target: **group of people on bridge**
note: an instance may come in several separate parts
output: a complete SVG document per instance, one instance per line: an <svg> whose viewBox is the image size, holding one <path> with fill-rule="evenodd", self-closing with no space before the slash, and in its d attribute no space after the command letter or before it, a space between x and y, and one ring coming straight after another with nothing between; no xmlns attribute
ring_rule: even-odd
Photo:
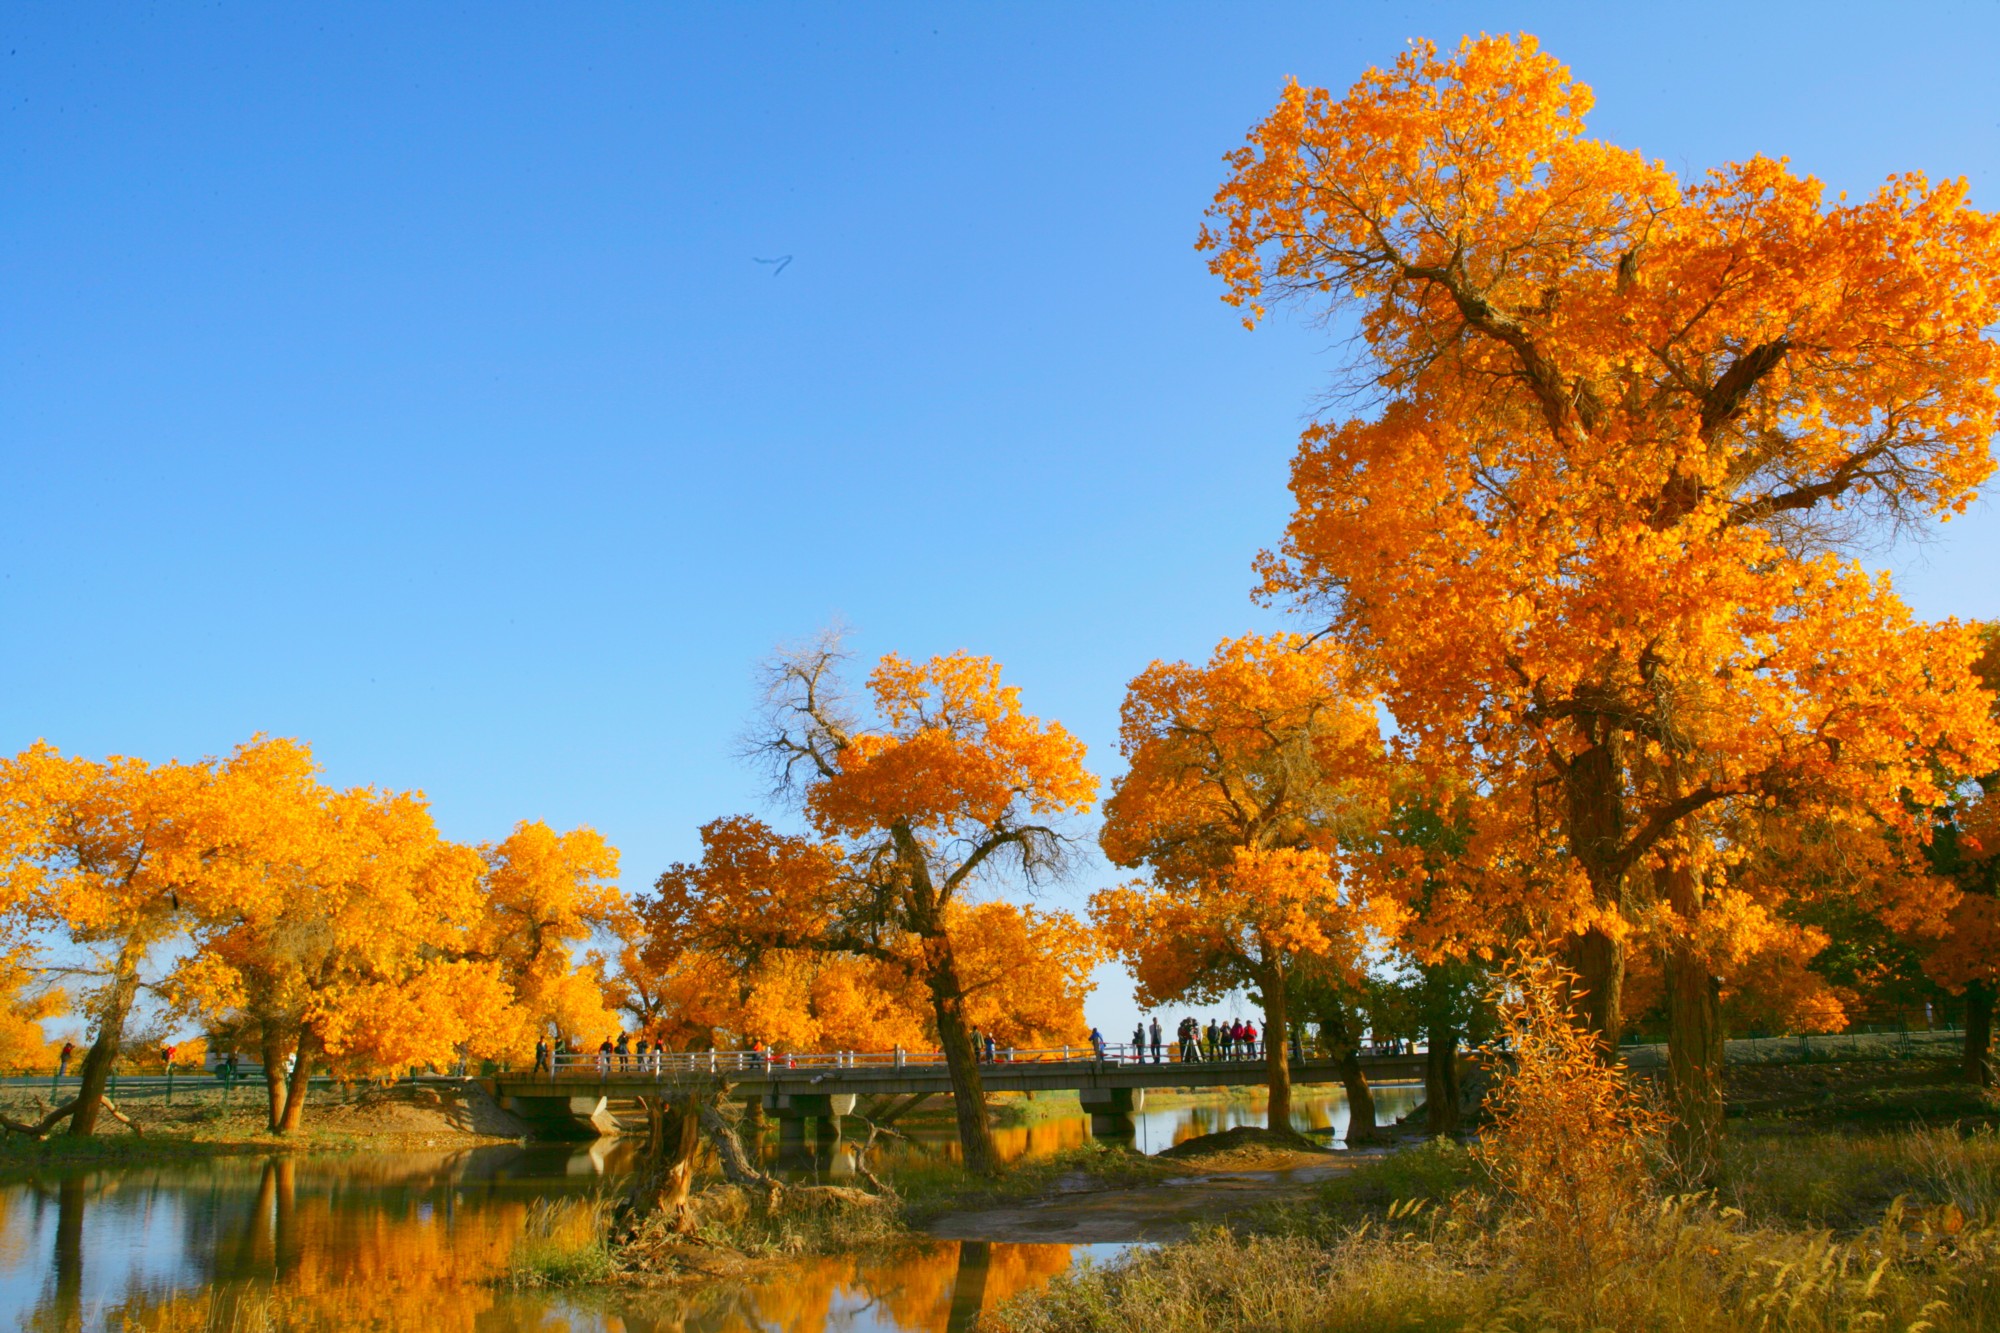
<svg viewBox="0 0 2000 1333"><path fill-rule="evenodd" d="M1190 1015L1182 1019L1175 1032L1170 1059L1180 1063L1259 1060L1269 1053L1255 1022L1233 1017L1226 1024L1211 1018L1205 1025ZM1121 1055L1135 1063L1160 1063L1168 1063L1169 1051L1160 1019L1155 1015L1149 1023L1143 1021L1135 1028L1130 1045ZM1106 1042L1098 1028L1091 1029L1091 1043L1101 1061L1109 1058ZM1295 1029L1290 1036L1290 1053L1293 1060L1303 1059L1299 1034Z"/></svg>

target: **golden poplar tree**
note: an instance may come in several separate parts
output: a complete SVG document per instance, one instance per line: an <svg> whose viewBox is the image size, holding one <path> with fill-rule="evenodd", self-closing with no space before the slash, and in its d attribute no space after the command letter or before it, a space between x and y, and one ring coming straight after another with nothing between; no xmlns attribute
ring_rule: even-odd
<svg viewBox="0 0 2000 1333"><path fill-rule="evenodd" d="M294 742L256 738L222 759L154 764L124 756L98 761L66 756L41 742L0 764L0 902L13 928L54 936L60 953L41 961L45 970L66 977L92 1028L92 1040L80 1067L81 1087L70 1114L69 1133L92 1134L128 1021L145 988L157 984L168 954L241 909L267 901L273 891L248 849L261 838L266 821L281 818L287 792L310 767L309 757Z"/></svg>
<svg viewBox="0 0 2000 1333"><path fill-rule="evenodd" d="M1287 982L1300 968L1314 968L1335 979L1356 980L1364 967L1370 932L1393 932L1399 915L1392 898L1363 893L1342 871L1342 840L1376 835L1386 815L1385 759L1372 699L1357 688L1346 651L1330 641L1282 634L1225 640L1204 667L1156 662L1130 684L1123 709L1120 747L1130 766L1107 801L1100 845L1114 865L1149 868L1151 879L1093 895L1092 916L1107 944L1131 966L1148 1007L1185 999L1211 1000L1241 987L1251 990L1263 1007L1270 1128L1290 1128Z"/></svg>
<svg viewBox="0 0 2000 1333"><path fill-rule="evenodd" d="M1943 798L1938 774L1992 769L1994 734L1969 669L1978 645L1962 625L1916 623L1885 580L1858 566L1855 543L1961 511L1994 467L1989 445L2000 418L2000 222L1968 205L1966 184L1901 174L1864 199L1834 198L1782 161L1758 156L1685 181L1662 164L1584 133L1592 93L1527 37L1480 37L1446 58L1424 43L1340 96L1293 85L1235 153L1201 243L1250 324L1278 300L1357 331L1350 400L1358 412L1307 429L1291 473L1296 508L1280 548L1262 561L1266 593L1318 614L1378 680L1404 738L1517 810L1517 863L1560 871L1535 891L1569 940L1583 1018L1608 1041L1618 1034L1623 953L1641 916L1661 923L1680 1124L1698 1140L1719 1127L1719 1000L1701 939L1729 902L1731 852L1714 832L1749 804L1861 806L1893 825Z"/></svg>
<svg viewBox="0 0 2000 1333"><path fill-rule="evenodd" d="M890 654L868 676L869 709L864 713L842 694L838 644L825 640L776 660L768 671L768 707L756 743L785 790L797 798L814 837L781 835L755 819L719 819L704 828L702 863L673 867L657 883L652 934L682 945L742 956L789 949L849 955L888 963L921 981L950 1074L960 1142L968 1169L987 1174L997 1166L972 1031L964 948L952 928L976 891L1004 871L1026 882L1045 878L1062 867L1067 842L1053 821L1091 806L1097 782L1083 767L1084 746L1059 725L1029 716L993 661L960 652L916 664ZM1065 957L1085 959L1079 928L1063 913L1036 914L1024 936L1052 930Z"/></svg>

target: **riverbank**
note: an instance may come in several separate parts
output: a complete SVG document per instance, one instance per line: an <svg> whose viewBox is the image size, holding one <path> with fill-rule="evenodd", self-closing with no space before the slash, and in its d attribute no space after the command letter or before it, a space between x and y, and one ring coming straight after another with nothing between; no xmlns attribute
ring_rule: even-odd
<svg viewBox="0 0 2000 1333"><path fill-rule="evenodd" d="M499 1107L478 1085L397 1086L369 1089L343 1100L309 1104L300 1130L284 1135L270 1134L260 1088L243 1090L227 1104L212 1097L187 1097L175 1104L153 1101L120 1104L131 1126L105 1115L93 1136L76 1139L59 1128L44 1140L13 1132L0 1134L0 1180L56 1167L166 1162L246 1154L399 1152L454 1149L518 1142L527 1137L527 1127ZM38 1119L48 1110L46 1099L17 1095L0 1107L16 1120Z"/></svg>
<svg viewBox="0 0 2000 1333"><path fill-rule="evenodd" d="M716 1180L701 1181L692 1199L693 1232L676 1233L664 1218L648 1222L629 1243L613 1246L603 1240L612 1209L603 1199L570 1201L538 1212L511 1265L509 1281L520 1286L610 1285L652 1288L768 1277L796 1260L940 1242L1084 1245L1151 1242L1185 1235L1196 1226L1307 1193L1348 1165L1347 1155L1330 1152L1298 1137L1240 1128L1183 1144L1172 1159L1097 1143L1011 1163L992 1178L977 1177L948 1160L899 1160L878 1173L886 1191L792 1182L770 1197Z"/></svg>
<svg viewBox="0 0 2000 1333"><path fill-rule="evenodd" d="M1112 1264L1058 1277L1041 1293L1024 1294L990 1316L1002 1333L1104 1333L1137 1327L1158 1333L1337 1333L1475 1327L1501 1330L1671 1328L1686 1333L1727 1333L1754 1327L1793 1329L1922 1328L1940 1333L2000 1328L2000 1100L1957 1081L1954 1061L1920 1060L1731 1070L1732 1109L1714 1190L1677 1198L1665 1185L1634 1195L1610 1223L1579 1230L1554 1211L1501 1192L1473 1147L1440 1140L1359 1162L1316 1188L1156 1248L1130 1251Z"/></svg>

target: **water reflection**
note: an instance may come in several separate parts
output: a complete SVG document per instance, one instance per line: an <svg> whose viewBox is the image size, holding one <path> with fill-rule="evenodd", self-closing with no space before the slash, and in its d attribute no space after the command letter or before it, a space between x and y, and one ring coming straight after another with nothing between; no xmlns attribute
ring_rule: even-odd
<svg viewBox="0 0 2000 1333"><path fill-rule="evenodd" d="M536 1199L615 1188L633 1146L614 1142L578 1148L567 1145L489 1148L453 1153L254 1158L57 1173L0 1188L0 1325L75 1333L96 1329L201 1330L416 1328L443 1330L673 1330L690 1333L791 1329L950 1333L971 1328L978 1314L1068 1268L1082 1253L1105 1257L1121 1247L933 1242L891 1252L800 1261L777 1279L733 1290L571 1295L517 1293L497 1284ZM1154 1152L1198 1134L1264 1121L1261 1102L1248 1101L1147 1111L1135 1119L1137 1145ZM1005 1158L1044 1155L1088 1142L1089 1118L1071 1115L997 1131ZM1343 1110L1334 1099L1301 1099L1300 1128L1335 1128ZM952 1151L947 1130L895 1147L898 1152ZM830 1151L807 1168L837 1175L851 1169L845 1151ZM1383 1089L1384 1115L1398 1113L1397 1089Z"/></svg>

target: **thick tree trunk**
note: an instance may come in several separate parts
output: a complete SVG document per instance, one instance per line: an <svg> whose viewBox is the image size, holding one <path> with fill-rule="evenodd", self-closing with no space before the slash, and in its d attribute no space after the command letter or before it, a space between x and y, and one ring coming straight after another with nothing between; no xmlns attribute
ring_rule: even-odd
<svg viewBox="0 0 2000 1333"><path fill-rule="evenodd" d="M97 1018L98 1034L87 1053L80 1070L80 1083L68 1132L74 1136L90 1136L95 1129L111 1071L119 1053L124 1027L137 994L139 981L136 958L129 961L121 955L117 972Z"/></svg>
<svg viewBox="0 0 2000 1333"><path fill-rule="evenodd" d="M1605 930L1594 927L1570 939L1568 965L1578 976L1569 1005L1577 1024L1598 1035L1601 1055L1608 1060L1614 1053L1622 1033L1622 988L1625 968L1622 944Z"/></svg>
<svg viewBox="0 0 2000 1333"><path fill-rule="evenodd" d="M1345 1140L1349 1147L1377 1142L1381 1136L1376 1121L1375 1102L1355 1046L1349 1044L1339 1053L1338 1060L1349 1112L1349 1122Z"/></svg>
<svg viewBox="0 0 2000 1333"><path fill-rule="evenodd" d="M283 1065L285 1050L282 1036L274 1026L267 1026L263 1029L260 1046L264 1080L268 1102L268 1131L275 1134L280 1132L283 1119L285 1100L285 1080Z"/></svg>
<svg viewBox="0 0 2000 1333"><path fill-rule="evenodd" d="M670 1102L663 1098L643 1097L639 1100L648 1117L649 1133L647 1146L626 1201L626 1212L632 1227L659 1212L670 1216L674 1230L685 1234L694 1228L689 1204L700 1131L700 1112L693 1099Z"/></svg>
<svg viewBox="0 0 2000 1333"><path fill-rule="evenodd" d="M1359 1034L1344 1005L1336 1002L1325 1011L1322 1020L1322 1036L1330 1045L1340 1071L1349 1111L1349 1123L1345 1141L1351 1146L1376 1142L1380 1138L1373 1095L1359 1060Z"/></svg>
<svg viewBox="0 0 2000 1333"><path fill-rule="evenodd" d="M1722 1077L1724 1046L1719 984L1689 938L1685 934L1670 943L1664 967L1668 1021L1668 1097L1672 1114L1669 1136L1673 1167L1683 1188L1700 1190L1712 1183L1717 1169L1724 1116ZM1691 928L1701 913L1701 888L1690 869L1673 866L1664 872L1670 907Z"/></svg>
<svg viewBox="0 0 2000 1333"><path fill-rule="evenodd" d="M309 1027L301 1027L295 1051L296 1060L290 1076L284 1108L277 1133L288 1134L297 1130L301 1122L308 1095L311 1066L320 1049L320 1043L316 1033Z"/></svg>
<svg viewBox="0 0 2000 1333"><path fill-rule="evenodd" d="M1621 860L1626 830L1624 776L1616 732L1606 732L1589 748L1571 758L1564 774L1566 805L1565 834L1571 852L1588 877L1596 905L1602 910L1623 911L1624 877ZM1598 1035L1604 1059L1613 1056L1622 1030L1622 991L1624 961L1621 941L1602 927L1593 927L1570 939L1568 964L1578 977L1569 1002L1576 1024Z"/></svg>
<svg viewBox="0 0 2000 1333"><path fill-rule="evenodd" d="M1462 1124L1457 1056L1459 1032L1451 1026L1436 1025L1427 1029L1426 1090L1426 1131L1433 1136L1455 1133Z"/></svg>
<svg viewBox="0 0 2000 1333"><path fill-rule="evenodd" d="M1265 1025L1264 1030L1268 1090L1267 1127L1274 1132L1291 1132L1292 1083L1288 1055L1288 1014L1286 989L1282 970L1272 967L1263 984Z"/></svg>
<svg viewBox="0 0 2000 1333"><path fill-rule="evenodd" d="M1966 1080L1978 1086L1989 1087L1994 1083L1994 1072L1990 1056L1996 989L1993 983L1985 981L1968 982L1965 993L1966 1008L1962 1071Z"/></svg>
<svg viewBox="0 0 2000 1333"><path fill-rule="evenodd" d="M952 1087L955 1118L965 1168L977 1175L988 1176L996 1173L998 1164L978 1061L963 1014L963 990L952 959L947 955L930 970L928 980L933 1000L935 1019Z"/></svg>

